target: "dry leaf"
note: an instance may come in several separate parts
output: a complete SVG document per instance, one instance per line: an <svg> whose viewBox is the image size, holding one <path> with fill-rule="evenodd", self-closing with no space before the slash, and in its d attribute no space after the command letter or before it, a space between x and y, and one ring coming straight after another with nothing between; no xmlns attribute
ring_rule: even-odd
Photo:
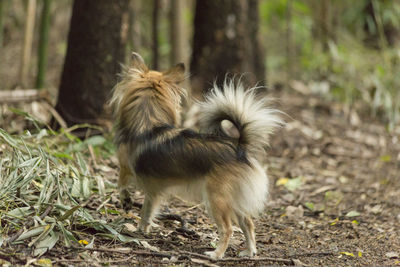
<svg viewBox="0 0 400 267"><path fill-rule="evenodd" d="M399 258L399 253L395 252L389 252L385 254L386 257L391 258Z"/></svg>

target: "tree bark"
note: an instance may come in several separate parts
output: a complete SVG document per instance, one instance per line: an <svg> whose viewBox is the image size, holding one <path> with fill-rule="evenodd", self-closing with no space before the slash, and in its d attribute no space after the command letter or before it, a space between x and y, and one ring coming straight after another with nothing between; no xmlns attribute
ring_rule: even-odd
<svg viewBox="0 0 400 267"><path fill-rule="evenodd" d="M333 25L334 27L334 6L330 0L313 0L311 7L312 9L312 14L314 22L313 25L313 31L314 39L319 42L323 51L327 52L329 48L329 41L335 40Z"/></svg>
<svg viewBox="0 0 400 267"><path fill-rule="evenodd" d="M130 1L129 14L129 34L130 52L134 51L140 53L141 48L142 44L141 36L142 34L140 22L139 18L140 16L142 7L141 6L141 1L136 0L132 0Z"/></svg>
<svg viewBox="0 0 400 267"><path fill-rule="evenodd" d="M251 86L258 82L263 83L265 79L265 55L258 36L258 0L221 0L217 1L213 0L202 0L196 2L196 7L194 25L195 25L192 58L191 62L192 88L193 95L197 98L201 98L202 94L210 88L214 80L219 84L223 83L226 73L233 75L245 73L242 79L246 84Z"/></svg>
<svg viewBox="0 0 400 267"><path fill-rule="evenodd" d="M159 32L159 28L160 8L160 0L153 0L152 21L152 65L153 69L159 69L159 40L158 36Z"/></svg>
<svg viewBox="0 0 400 267"><path fill-rule="evenodd" d="M183 14L185 2L184 0L171 0L170 11L170 30L171 56L170 60L171 65L176 65L174 64L185 62L184 54L185 50L184 25Z"/></svg>
<svg viewBox="0 0 400 267"><path fill-rule="evenodd" d="M28 1L25 27L24 40L22 53L20 69L19 73L20 81L21 86L27 86L28 75L30 63L32 49L32 45L34 28L35 20L36 0L30 0Z"/></svg>
<svg viewBox="0 0 400 267"><path fill-rule="evenodd" d="M4 16L5 4L5 0L0 0L0 50L3 46L3 26Z"/></svg>
<svg viewBox="0 0 400 267"><path fill-rule="evenodd" d="M56 109L66 121L68 125L79 123L84 123L101 124L102 120L109 118L109 112L106 112L105 106L110 96L111 90L115 84L117 79L117 74L120 70L120 64L124 59L124 48L123 37L127 33L123 33L122 20L124 13L128 11L128 0L111 1L107 0L74 0L73 9L68 40L68 46L61 81Z"/></svg>
<svg viewBox="0 0 400 267"><path fill-rule="evenodd" d="M398 28L392 22L388 22L384 23L382 17L383 13L381 9L383 5L389 1L382 1L368 0L363 10L363 16L365 17L365 21L363 27L366 36L364 41L368 46L376 48L384 49L386 46L395 47L399 46L400 42L400 32ZM398 4L394 2L389 4L397 5Z"/></svg>
<svg viewBox="0 0 400 267"><path fill-rule="evenodd" d="M287 2L286 13L286 86L288 87L290 83L290 80L293 79L293 64L294 52L292 39L292 6L293 2L292 0L288 0Z"/></svg>
<svg viewBox="0 0 400 267"><path fill-rule="evenodd" d="M39 42L38 49L38 66L36 84L36 88L44 88L46 70L47 62L48 38L49 29L50 23L50 10L51 0L43 0L43 4L41 17L40 32Z"/></svg>

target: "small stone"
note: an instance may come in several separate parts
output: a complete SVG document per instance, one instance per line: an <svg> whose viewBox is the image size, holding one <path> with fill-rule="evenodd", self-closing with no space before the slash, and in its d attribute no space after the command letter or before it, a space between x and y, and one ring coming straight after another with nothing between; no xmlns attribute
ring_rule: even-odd
<svg viewBox="0 0 400 267"><path fill-rule="evenodd" d="M303 217L304 211L302 206L295 207L293 206L288 206L286 209L286 214L289 219L293 220L297 220Z"/></svg>

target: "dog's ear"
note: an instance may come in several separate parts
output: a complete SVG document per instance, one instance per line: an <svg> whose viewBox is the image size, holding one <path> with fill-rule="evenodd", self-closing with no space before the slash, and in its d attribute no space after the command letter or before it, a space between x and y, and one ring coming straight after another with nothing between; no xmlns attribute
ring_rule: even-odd
<svg viewBox="0 0 400 267"><path fill-rule="evenodd" d="M175 83L179 83L185 80L185 67L183 63L179 63L168 70L164 72L163 71L164 78L166 81Z"/></svg>
<svg viewBox="0 0 400 267"><path fill-rule="evenodd" d="M137 69L141 71L146 72L148 71L148 68L145 63L143 59L138 53L134 52L132 52L131 57L131 67Z"/></svg>

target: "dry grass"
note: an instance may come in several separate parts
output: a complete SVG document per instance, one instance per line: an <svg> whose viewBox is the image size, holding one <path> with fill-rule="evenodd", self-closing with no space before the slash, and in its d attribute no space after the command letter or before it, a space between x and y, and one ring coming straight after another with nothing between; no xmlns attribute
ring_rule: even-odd
<svg viewBox="0 0 400 267"><path fill-rule="evenodd" d="M74 129L88 125L76 126L72 128L55 132L47 128L41 128L40 123L26 114L27 119L32 121L37 128L33 132L27 131L20 135L14 136L0 128L0 198L1 230L0 246L14 246L20 244L27 244L32 250L33 256L39 256L50 250L60 241L67 247L83 243L89 246L94 240L94 236L78 230L92 228L96 233L111 239L118 239L122 242L131 242L137 239L120 234L119 221L107 222L103 215L108 212L119 212L115 210L109 211L101 204L95 209L85 207L85 203L94 195L100 203L108 202L115 187L114 183L103 175L96 174L97 169L89 166L94 164L100 169L105 167L94 162L97 154L107 160L113 152L111 142L100 136L95 136L82 141L71 134ZM89 240L89 245L84 241L79 240Z"/></svg>

